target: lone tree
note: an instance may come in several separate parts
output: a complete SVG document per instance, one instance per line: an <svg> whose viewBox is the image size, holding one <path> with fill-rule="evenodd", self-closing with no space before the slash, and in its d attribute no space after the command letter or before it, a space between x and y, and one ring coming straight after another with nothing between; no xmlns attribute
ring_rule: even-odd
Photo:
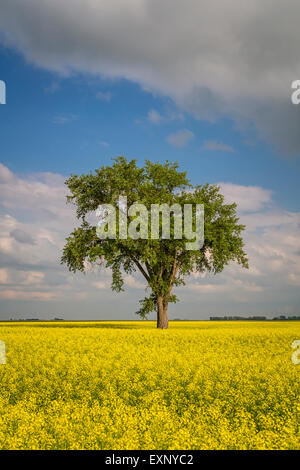
<svg viewBox="0 0 300 470"><path fill-rule="evenodd" d="M145 279L151 294L140 301L140 308L137 313L144 319L151 311L157 311L157 327L163 329L168 327L167 311L169 302L176 302L177 298L173 291L174 287L185 284L185 277L194 272L211 272L215 274L222 271L229 262L234 261L248 269L248 260L243 248L241 233L246 227L239 224L236 212L236 204L225 204L217 186L208 184L192 186L186 176L186 172L179 172L177 163L152 163L146 159L144 167L140 168L136 165L136 160L127 161L126 157L117 157L111 166L102 167L96 170L94 174L72 175L65 181L71 194L67 196L67 201L76 204L77 216L81 221L81 226L75 229L66 240L61 261L67 264L70 271L85 271L87 263L102 265L112 270L112 289L118 292L123 291L123 273L130 274L138 270ZM152 204L181 204L204 204L204 242L202 248L195 250L186 249L186 238L174 239L174 213L171 214L171 239L164 239L160 234L159 239L130 239L123 239L120 235L121 226L118 222L118 211L122 209L116 206L116 237L112 239L100 239L97 233L97 227L87 221L87 217L96 211L100 205L107 204L115 205L121 195L127 197L128 207L135 203L144 204L149 211ZM135 219L126 212L126 216L129 222Z"/></svg>

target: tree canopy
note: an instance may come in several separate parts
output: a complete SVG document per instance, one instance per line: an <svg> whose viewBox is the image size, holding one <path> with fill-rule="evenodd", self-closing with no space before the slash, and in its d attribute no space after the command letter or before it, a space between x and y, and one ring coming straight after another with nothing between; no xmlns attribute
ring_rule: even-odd
<svg viewBox="0 0 300 470"><path fill-rule="evenodd" d="M124 290L123 273L131 274L137 271L141 273L150 292L144 299L140 300L140 307L137 313L144 319L151 311L157 311L157 327L168 328L167 308L169 303L178 301L172 288L185 284L186 277L194 272L202 273L206 271L216 274L222 271L232 260L247 268L248 260L243 248L244 244L241 235L246 226L240 224L236 211L236 204L226 204L218 186L209 184L192 186L185 172L180 172L178 164L167 162L163 163L146 160L143 167L138 167L136 160L128 160L122 156L114 159L112 166L104 166L88 174L72 175L65 181L70 193L67 197L68 202L75 203L77 216L81 221L81 225L73 231L67 239L62 256L62 263L66 263L71 272L85 271L87 263L98 264L111 269L112 275L112 290L119 292ZM95 212L101 204L115 204L117 213L121 210L116 204L120 196L127 197L128 207L135 203L143 204L150 212L152 204L181 204L204 204L204 244L199 250L188 250L186 246L186 237L174 239L174 214L171 214L171 239L165 239L161 236L157 239L146 238L142 239L123 239L120 235L121 228L117 220L116 239L100 239L97 233L97 226L88 221L88 216ZM130 220L135 219L127 212L126 217Z"/></svg>

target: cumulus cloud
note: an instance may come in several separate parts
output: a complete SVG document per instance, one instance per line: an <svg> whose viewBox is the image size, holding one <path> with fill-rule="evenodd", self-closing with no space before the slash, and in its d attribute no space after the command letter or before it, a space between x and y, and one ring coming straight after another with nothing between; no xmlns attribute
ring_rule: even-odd
<svg viewBox="0 0 300 470"><path fill-rule="evenodd" d="M233 147L221 142L211 141L205 141L202 147L205 150L215 151L234 152L234 151Z"/></svg>
<svg viewBox="0 0 300 470"><path fill-rule="evenodd" d="M66 305L72 305L71 318L83 318L78 302L84 301L84 311L100 312L98 318L124 310L124 297L129 303L124 318L136 310L138 299L144 296L145 282L138 274L126 275L124 279L128 295L118 296L110 291L111 279L110 273L103 268L93 269L87 275L69 273L65 266L60 266L60 258L65 239L77 224L73 208L65 203L66 189L63 175L48 173L33 174L20 177L4 166L0 165L0 285L1 315L3 311L3 304L16 306L15 302L22 302L19 310L22 314L25 302L34 311L34 306L62 302ZM221 190L227 202L237 202L240 220L247 228L244 235L246 251L249 257L250 269L245 270L234 264L227 266L224 272L215 277L207 274L196 273L189 278L186 287L177 289L179 297L190 304L192 318L199 318L199 300L201 304L202 317L207 318L208 310L222 314L227 304L229 313L274 313L298 313L300 272L300 241L299 237L300 213L287 211L277 207L272 199L272 192L266 188L220 183ZM177 304L180 312L182 304Z"/></svg>
<svg viewBox="0 0 300 470"><path fill-rule="evenodd" d="M194 138L194 136L193 132L187 129L183 129L169 135L166 140L170 144L176 147L184 147L190 141Z"/></svg>
<svg viewBox="0 0 300 470"><path fill-rule="evenodd" d="M0 164L0 184L2 184L11 183L15 181L15 177L11 171L1 163Z"/></svg>
<svg viewBox="0 0 300 470"><path fill-rule="evenodd" d="M200 294L203 303L207 302L207 308L219 314L224 314L224 309L228 308L228 314L237 314L248 308L247 314L267 314L270 318L276 314L299 314L297 289L300 282L300 241L298 236L300 223L300 213L283 210L275 206L272 200L272 192L261 187L236 185L228 183L220 183L219 185L228 203L236 202L240 221L246 228L243 236L245 243L245 250L248 256L250 269L246 270L235 264L229 264L222 273L215 277L208 274L202 275L196 274L190 277L186 290L179 288L179 295L186 300L196 301Z"/></svg>
<svg viewBox="0 0 300 470"><path fill-rule="evenodd" d="M59 264L60 254L65 238L74 225L75 219L74 213L71 208L67 208L65 202L66 190L63 176L50 173L37 174L20 177L14 174L2 164L0 166L0 263L3 268L0 278L0 284L10 284L10 289L0 287L0 298L5 299L41 299L48 300L60 297L62 293L61 288L57 286L54 289L55 279L62 285L66 282L67 273L63 272ZM39 289L41 296L36 295Z"/></svg>
<svg viewBox="0 0 300 470"><path fill-rule="evenodd" d="M184 114L173 109L169 106L166 106L166 108L163 113L161 113L154 109L152 109L148 112L147 116L147 120L153 124L155 125L168 123L172 121L182 121L186 120Z"/></svg>
<svg viewBox="0 0 300 470"><path fill-rule="evenodd" d="M83 300L88 303L104 298L107 306L113 295L110 290L111 280L111 273L103 268L91 270L85 275L78 273L74 276L68 272L67 267L59 265L65 239L78 223L73 206L66 204L67 189L64 183L65 179L62 175L50 173L39 173L19 176L0 163L0 297L1 301L0 310L0 319L4 314L4 305L18 305L14 302L24 302L33 308L36 303L40 306L46 303L53 305L58 302L65 302L69 304L77 300ZM125 276L125 283L128 290L142 287L140 281L132 276ZM18 308L21 317L25 307L22 303ZM82 312L76 311L76 304L73 318L79 315L82 319ZM49 307L50 312L55 307Z"/></svg>
<svg viewBox="0 0 300 470"><path fill-rule="evenodd" d="M103 92L99 91L96 95L96 97L97 99L102 101L109 102L111 101L112 96L111 92L107 91L108 92Z"/></svg>
<svg viewBox="0 0 300 470"><path fill-rule="evenodd" d="M124 278L124 284L135 289L145 289L146 287L145 281L144 283L142 278L142 280L139 280L135 277L131 275L126 275Z"/></svg>
<svg viewBox="0 0 300 470"><path fill-rule="evenodd" d="M106 289L110 288L111 283L107 280L106 281L102 281L94 282L93 285L95 287L98 289Z"/></svg>
<svg viewBox="0 0 300 470"><path fill-rule="evenodd" d="M242 291L249 292L263 292L263 287L256 284L238 279L231 278L227 282L221 283L192 283L188 285L188 289L202 293L209 294L224 293L233 295L238 289L240 293Z"/></svg>
<svg viewBox="0 0 300 470"><path fill-rule="evenodd" d="M36 244L32 236L24 231L20 229L16 228L10 232L11 237L12 237L17 241L21 243L32 245Z"/></svg>
<svg viewBox="0 0 300 470"><path fill-rule="evenodd" d="M259 136L276 145L283 153L300 154L299 109L291 104L291 82L298 78L300 61L299 48L300 32L298 22L300 14L300 4L298 0L254 0L250 2L246 0L189 0L185 2L178 0L113 0L71 0L44 2L33 0L26 2L19 0L1 0L0 28L2 40L8 46L17 48L33 63L64 75L79 71L109 77L125 78L141 84L146 89L161 93L172 98L179 106L193 113L196 117L213 121L223 116L230 116L241 129L251 123L255 125Z"/></svg>
<svg viewBox="0 0 300 470"><path fill-rule="evenodd" d="M55 93L60 89L60 85L58 81L56 80L54 80L54 82L53 80L49 86L45 88L45 92L48 93L53 94Z"/></svg>
<svg viewBox="0 0 300 470"><path fill-rule="evenodd" d="M60 297L58 294L54 292L28 291L21 290L17 289L2 289L4 290L0 290L0 299L11 300L22 300L22 301L26 300L33 301L35 300L50 301Z"/></svg>
<svg viewBox="0 0 300 470"><path fill-rule="evenodd" d="M227 203L231 204L235 202L238 204L238 208L240 212L251 212L258 211L264 208L271 203L272 191L270 190L255 186L245 186L228 183L221 182L217 184L220 188L221 192L224 196ZM257 219L257 215L253 216Z"/></svg>
<svg viewBox="0 0 300 470"><path fill-rule="evenodd" d="M153 124L160 124L164 119L162 115L158 112L155 110L153 109L149 111L147 117L149 121Z"/></svg>

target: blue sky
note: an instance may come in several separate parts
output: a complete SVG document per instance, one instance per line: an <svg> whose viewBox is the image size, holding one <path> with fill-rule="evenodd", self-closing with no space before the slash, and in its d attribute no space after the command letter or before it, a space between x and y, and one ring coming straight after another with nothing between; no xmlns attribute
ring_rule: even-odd
<svg viewBox="0 0 300 470"><path fill-rule="evenodd" d="M167 97L147 91L137 84L124 79L103 79L82 74L64 78L57 74L43 70L28 63L19 53L1 46L0 51L0 61L1 79L7 83L7 105L0 108L1 124L1 162L17 173L52 172L64 174L87 172L110 162L111 158L121 155L137 159L141 164L144 159L177 161L188 173L193 183L226 181L238 184L263 186L274 191L276 203L291 210L299 208L299 159L282 156L250 131L241 132L236 130L231 118L221 118L212 123L194 118L191 114L182 111ZM193 132L192 139L180 148L167 142L168 135L185 130ZM226 145L233 150L207 150L204 145L208 141ZM161 116L157 123L150 121L149 114L153 110Z"/></svg>
<svg viewBox="0 0 300 470"><path fill-rule="evenodd" d="M296 79L298 56L290 56L291 67L279 68L281 83L269 78L273 64L255 59L250 49L243 57L246 66L256 68L252 78L241 75L239 60L234 67L231 56L222 56L222 42L212 37L210 47L222 57L224 74L218 81L213 73L203 73L206 64L208 72L213 65L204 62L208 31L197 38L202 54L192 54L192 46L188 42L189 30L183 38L176 36L169 48L141 41L139 48L132 44L129 29L124 28L115 40L111 41L110 30L106 30L102 16L98 18L100 35L87 28L81 45L73 50L69 44L76 44L76 24L72 25L69 14L70 0L62 6L55 2L57 9L46 13L38 2L32 2L29 10L43 22L48 21L58 31L55 40L50 31L41 32L33 25L29 26L15 8L20 7L18 0L5 3L0 28L0 79L5 81L7 89L7 104L0 106L0 160L1 164L0 181L2 245L0 241L0 318L37 314L47 317L65 312L67 318L81 318L82 309L86 309L90 318L135 318L133 313L139 297L143 297L141 279L127 279L128 291L123 300L110 292L107 275L72 279L58 263L62 243L72 225L64 206L64 179L71 173L82 173L110 163L112 158L121 155L137 159L140 165L144 159L177 161L195 184L222 183L225 196L240 203L240 216L250 227L246 237L251 256L253 272L246 274L230 270L218 279L203 279L203 289L197 276L191 280L190 290L183 292L185 314L181 315L183 302L174 308L172 315L187 318L208 318L208 312L215 314L298 313L300 274L298 236L300 206L298 126L300 111L289 100L291 78ZM191 54L189 67L178 60L184 39ZM117 30L120 19L115 8L111 7L109 20L112 31ZM275 65L282 62L275 32L274 44L270 46L269 61L278 50ZM224 30L224 37L232 18L222 18L221 14L216 20ZM251 44L261 43L253 16ZM57 25L54 14L61 8L62 25ZM236 36L242 45L250 31L245 27L245 37ZM157 23L153 23L159 38L164 39ZM176 1L175 13L180 17L181 5ZM97 305L100 300L106 308L100 314ZM125 15L124 20L135 26L135 21ZM287 39L294 40L293 30L287 32ZM60 212L55 224L55 204ZM134 1L128 1L128 7L137 8ZM200 72L193 69L198 59ZM280 15L278 4L273 13ZM48 192L50 201L42 199Z"/></svg>

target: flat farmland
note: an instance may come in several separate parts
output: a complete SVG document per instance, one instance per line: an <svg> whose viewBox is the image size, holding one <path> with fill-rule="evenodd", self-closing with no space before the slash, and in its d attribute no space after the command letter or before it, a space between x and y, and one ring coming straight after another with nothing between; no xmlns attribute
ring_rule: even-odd
<svg viewBox="0 0 300 470"><path fill-rule="evenodd" d="M0 322L0 340L6 343L6 364L0 364L0 449L7 449L226 449L300 449L300 365L292 364L292 342L300 338L300 322L171 322L168 331L157 330L154 322L145 321L127 322Z"/></svg>

